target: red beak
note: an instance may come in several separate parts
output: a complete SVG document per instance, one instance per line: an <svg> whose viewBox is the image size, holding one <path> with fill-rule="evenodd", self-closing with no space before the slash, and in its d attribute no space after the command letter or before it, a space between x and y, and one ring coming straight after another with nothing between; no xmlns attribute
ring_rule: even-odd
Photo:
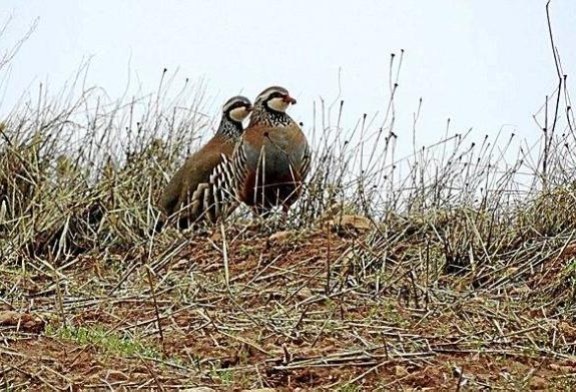
<svg viewBox="0 0 576 392"><path fill-rule="evenodd" d="M296 104L297 102L297 100L293 98L289 95L285 95L283 98L284 102L286 102L292 104Z"/></svg>

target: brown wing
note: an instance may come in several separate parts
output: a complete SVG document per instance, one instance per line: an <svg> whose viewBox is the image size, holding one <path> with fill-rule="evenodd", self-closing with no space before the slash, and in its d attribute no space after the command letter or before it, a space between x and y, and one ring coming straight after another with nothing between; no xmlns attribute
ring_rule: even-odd
<svg viewBox="0 0 576 392"><path fill-rule="evenodd" d="M304 154L299 168L300 180L303 181L305 180L309 173L312 159L312 152L307 142Z"/></svg>
<svg viewBox="0 0 576 392"><path fill-rule="evenodd" d="M180 209L188 205L193 194L200 184L208 182L213 169L222 162L222 155L231 155L233 148L233 144L224 142L218 138L212 138L208 143L186 160L184 164L176 173L166 187L161 199L160 205L167 215L172 215Z"/></svg>
<svg viewBox="0 0 576 392"><path fill-rule="evenodd" d="M300 182L305 179L310 169L311 157L311 151L307 139L299 126L294 122L286 131L290 145L294 148L292 157L291 158L291 164L295 169L299 178L296 180Z"/></svg>

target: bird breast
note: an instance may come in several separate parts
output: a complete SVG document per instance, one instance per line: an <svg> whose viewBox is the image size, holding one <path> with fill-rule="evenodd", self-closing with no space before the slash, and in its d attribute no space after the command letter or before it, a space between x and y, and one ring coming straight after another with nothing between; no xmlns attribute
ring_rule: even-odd
<svg viewBox="0 0 576 392"><path fill-rule="evenodd" d="M306 151L307 144L304 138L304 144L300 140L305 137L300 130L292 132L288 132L280 130L276 130L265 133L259 147L253 146L246 151L246 155L248 166L255 170L258 167L262 168L268 175L282 175L300 167L303 158Z"/></svg>

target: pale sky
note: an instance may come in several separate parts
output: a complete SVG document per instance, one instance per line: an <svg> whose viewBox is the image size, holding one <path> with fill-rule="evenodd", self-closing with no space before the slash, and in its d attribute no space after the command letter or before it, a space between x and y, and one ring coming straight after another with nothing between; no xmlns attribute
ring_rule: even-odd
<svg viewBox="0 0 576 392"><path fill-rule="evenodd" d="M424 142L438 140L444 132L446 118L452 118L453 132L473 128L480 134L494 134L503 128L530 140L540 133L531 118L557 84L548 35L544 0L459 0L301 1L246 0L242 1L108 0L89 1L1 0L0 21L12 15L13 19L5 35L0 38L0 49L5 50L39 17L37 30L24 45L1 80L5 79L0 113L7 112L25 89L33 89L43 82L56 92L74 73L83 59L90 58L89 83L103 87L111 97L121 97L130 73L132 87L149 93L156 89L163 68L173 71L179 69L177 79L203 80L216 117L221 103L231 96L242 93L252 98L271 83L286 86L300 102L290 112L296 120L311 123L312 101L321 96L329 102L337 97L339 70L347 124L351 125L365 112L370 115L385 110L388 93L388 72L390 53L405 50L396 105L399 141L411 142L412 113L417 109L419 97L423 97L423 108L418 129L418 140ZM576 79L576 0L552 0L552 14L555 37L569 81Z"/></svg>

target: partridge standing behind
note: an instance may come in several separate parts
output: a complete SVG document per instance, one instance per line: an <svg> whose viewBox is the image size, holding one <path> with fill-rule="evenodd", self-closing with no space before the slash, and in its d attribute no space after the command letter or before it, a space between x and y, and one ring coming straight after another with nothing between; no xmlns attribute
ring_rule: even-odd
<svg viewBox="0 0 576 392"><path fill-rule="evenodd" d="M231 159L225 159L216 169L211 179L214 188L220 191L219 199L224 200L232 194L235 198L251 207L259 214L267 214L274 206L281 206L285 214L300 195L303 183L310 169L311 153L307 139L298 125L286 112L289 105L297 103L285 88L274 86L266 89L256 98L249 125L242 135Z"/></svg>
<svg viewBox="0 0 576 392"><path fill-rule="evenodd" d="M214 221L221 215L219 210L221 206L211 191L209 182L211 173L227 157L231 156L243 132L242 122L252 110L252 104L248 99L242 96L237 96L230 99L224 104L221 122L215 135L198 151L188 158L184 164L175 174L166 187L161 198L160 205L164 213L172 219L177 220L179 229L186 228L204 218ZM164 226L162 221L156 230Z"/></svg>

